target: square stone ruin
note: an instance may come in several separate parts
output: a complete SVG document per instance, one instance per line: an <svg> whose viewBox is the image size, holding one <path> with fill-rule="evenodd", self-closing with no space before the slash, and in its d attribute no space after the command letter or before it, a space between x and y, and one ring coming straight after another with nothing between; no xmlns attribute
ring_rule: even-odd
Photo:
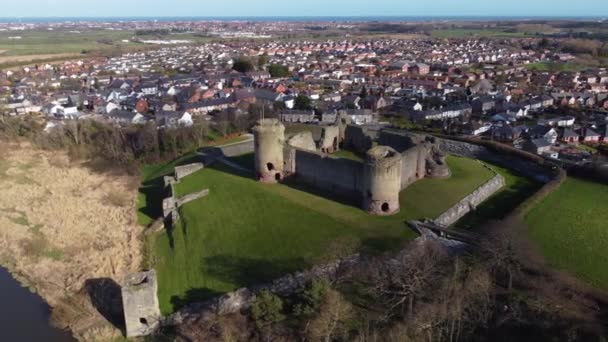
<svg viewBox="0 0 608 342"><path fill-rule="evenodd" d="M145 336L154 332L159 326L161 317L157 293L157 278L154 270L151 270L128 275L124 280L121 289L124 312L126 332L127 337Z"/></svg>

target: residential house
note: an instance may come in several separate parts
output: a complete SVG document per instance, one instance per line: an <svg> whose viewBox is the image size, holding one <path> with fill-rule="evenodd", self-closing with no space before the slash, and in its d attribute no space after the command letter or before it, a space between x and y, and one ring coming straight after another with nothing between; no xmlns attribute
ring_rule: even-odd
<svg viewBox="0 0 608 342"><path fill-rule="evenodd" d="M345 114L350 118L352 122L358 125L369 124L374 122L374 115L372 111L367 109L346 109Z"/></svg>
<svg viewBox="0 0 608 342"><path fill-rule="evenodd" d="M581 139L583 142L592 143L596 143L600 142L601 136L601 135L590 128L586 128L582 129Z"/></svg>
<svg viewBox="0 0 608 342"><path fill-rule="evenodd" d="M555 144L557 140L558 136L557 131L553 128L549 126L541 125L537 125L528 130L527 134L530 139L544 139L551 144Z"/></svg>
<svg viewBox="0 0 608 342"><path fill-rule="evenodd" d="M522 146L524 150L533 153L541 155L542 154L547 153L551 151L552 143L543 138L539 138L537 139L533 139L525 142Z"/></svg>
<svg viewBox="0 0 608 342"><path fill-rule="evenodd" d="M573 143L577 143L579 140L579 134L574 131L573 129L569 128L565 128L562 133L561 138L560 140L563 142L572 144Z"/></svg>
<svg viewBox="0 0 608 342"><path fill-rule="evenodd" d="M139 113L127 111L117 109L105 115L111 121L123 125L138 124L142 124L146 122L147 118L143 115Z"/></svg>
<svg viewBox="0 0 608 342"><path fill-rule="evenodd" d="M508 124L504 124L500 125L496 125L492 126L491 133L492 139L498 141L511 143L515 141L520 138L521 134L521 130Z"/></svg>
<svg viewBox="0 0 608 342"><path fill-rule="evenodd" d="M474 100L473 100L471 104L473 113L478 114L484 114L492 110L496 107L496 101L494 97L486 96L485 97L481 97Z"/></svg>
<svg viewBox="0 0 608 342"><path fill-rule="evenodd" d="M175 127L189 127L193 125L193 119L191 114L186 111L184 112L161 112L156 114L155 116L158 126Z"/></svg>
<svg viewBox="0 0 608 342"><path fill-rule="evenodd" d="M455 104L457 105L447 106L438 110L430 110L415 112L410 113L410 119L413 121L436 120L443 120L455 118L460 117L469 117L472 113L472 107L468 104Z"/></svg>
<svg viewBox="0 0 608 342"><path fill-rule="evenodd" d="M303 110L287 110L279 113L279 119L284 122L295 123L310 123L315 121L315 113L313 110L309 111Z"/></svg>

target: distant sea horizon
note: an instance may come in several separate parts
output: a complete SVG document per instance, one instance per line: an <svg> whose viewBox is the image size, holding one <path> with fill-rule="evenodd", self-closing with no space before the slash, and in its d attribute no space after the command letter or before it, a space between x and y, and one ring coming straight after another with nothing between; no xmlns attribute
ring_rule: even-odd
<svg viewBox="0 0 608 342"><path fill-rule="evenodd" d="M289 22L359 22L390 21L394 22L399 21L419 22L428 21L494 21L501 20L505 21L512 20L583 20L587 21L606 20L608 17L596 16L141 16L107 17L99 16L101 17L0 17L0 23L25 23L32 24L51 23L74 22L148 22L152 21L165 22L179 21L184 22L207 21L240 21L263 22L274 22L278 21Z"/></svg>

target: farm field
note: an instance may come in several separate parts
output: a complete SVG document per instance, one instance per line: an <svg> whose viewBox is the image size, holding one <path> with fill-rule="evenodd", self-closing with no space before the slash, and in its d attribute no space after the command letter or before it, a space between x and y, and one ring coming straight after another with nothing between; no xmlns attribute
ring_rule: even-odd
<svg viewBox="0 0 608 342"><path fill-rule="evenodd" d="M507 32L499 30L495 30L473 29L446 29L444 30L434 30L431 32L431 36L437 38L470 38L474 37L503 38L519 38L527 36L521 32Z"/></svg>
<svg viewBox="0 0 608 342"><path fill-rule="evenodd" d="M608 219L607 205L608 201L608 185L601 184L574 178L568 178L561 186L538 205L525 217L532 240L537 244L549 263L558 268L570 272L594 286L603 289L608 289Z"/></svg>
<svg viewBox="0 0 608 342"><path fill-rule="evenodd" d="M209 42L209 38L197 36L190 34L173 34L160 36L150 35L135 36L135 31L119 31L105 30L75 31L57 30L59 31L22 31L0 32L0 67L10 67L33 63L38 63L58 61L82 57L106 56L121 53L146 50L151 48L158 47L158 45L138 43L133 41L134 36L143 40L166 39L190 40L194 43ZM122 42L126 39L130 42Z"/></svg>
<svg viewBox="0 0 608 342"><path fill-rule="evenodd" d="M441 180L425 179L413 185L401 193L401 213L390 217L376 217L368 215L356 206L330 200L309 190L285 185L265 185L257 183L247 175L237 173L222 166L207 168L183 179L176 187L178 197L205 188L210 188L210 196L182 206L180 211L182 219L171 232L158 234L150 240L151 261L159 276L159 299L163 313L169 313L188 302L205 299L253 283L271 280L284 274L336 259L362 249L373 252L396 251L415 236L404 223L408 220L437 216L492 177L492 173L477 162L469 159L449 157L448 161L453 173L451 179ZM158 176L171 171L172 166L149 169L149 177ZM246 165L250 164L249 154L236 158Z"/></svg>
<svg viewBox="0 0 608 342"><path fill-rule="evenodd" d="M133 35L132 31L117 31L100 30L96 31L77 32L63 31L30 31L0 32L0 50L5 50L2 57L13 56L36 55L65 54L70 53L80 54L84 50L112 49L114 45L99 43L102 41L112 42L114 44L128 45L130 43L121 43L122 40L130 40ZM9 39L9 37L21 37L21 39Z"/></svg>

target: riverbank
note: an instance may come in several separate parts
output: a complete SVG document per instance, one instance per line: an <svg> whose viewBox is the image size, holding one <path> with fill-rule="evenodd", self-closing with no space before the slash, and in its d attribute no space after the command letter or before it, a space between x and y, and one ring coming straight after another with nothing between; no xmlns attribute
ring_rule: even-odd
<svg viewBox="0 0 608 342"><path fill-rule="evenodd" d="M132 210L135 204L137 195L137 182L133 177L94 172L85 163L71 161L66 153L55 151L44 151L25 144L0 144L0 201L0 265L6 267L22 283L38 294L53 308L52 315L53 322L60 328L69 328L79 340L106 340L120 334L120 330L108 323L108 318L101 315L89 298L104 295L112 289L106 289L109 278L118 282L125 274L138 270L141 259L140 227Z"/></svg>
<svg viewBox="0 0 608 342"><path fill-rule="evenodd" d="M24 287L15 279L11 275L6 269L0 267L0 298L3 304L0 308L0 329L2 333L3 340L12 341L37 341L60 342L71 342L75 341L69 332L52 327L49 323L51 313L50 308L41 298Z"/></svg>

